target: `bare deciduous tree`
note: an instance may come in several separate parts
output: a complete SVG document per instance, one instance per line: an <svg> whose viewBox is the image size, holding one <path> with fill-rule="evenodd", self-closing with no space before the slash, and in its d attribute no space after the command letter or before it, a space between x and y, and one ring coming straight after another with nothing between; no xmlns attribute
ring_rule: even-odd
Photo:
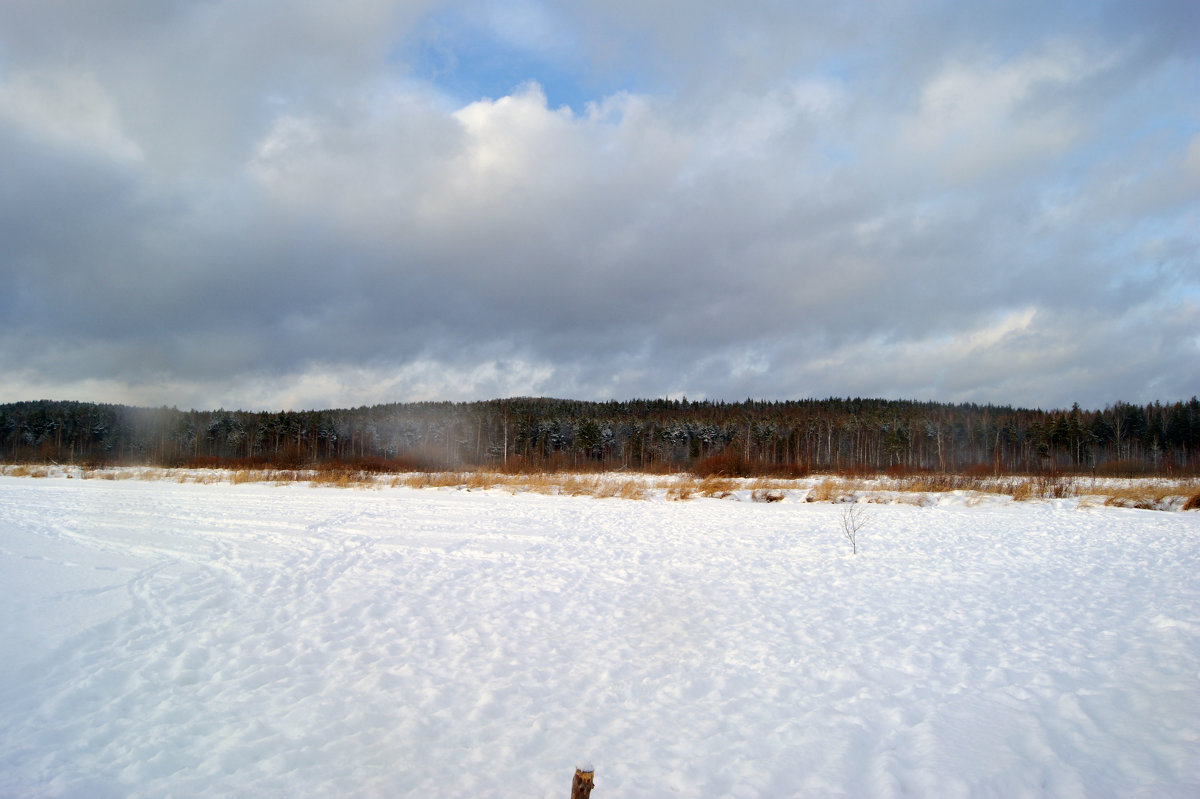
<svg viewBox="0 0 1200 799"><path fill-rule="evenodd" d="M844 535L851 544L853 554L857 555L857 535L869 520L869 516L863 507L856 503L849 503L843 507L841 519Z"/></svg>

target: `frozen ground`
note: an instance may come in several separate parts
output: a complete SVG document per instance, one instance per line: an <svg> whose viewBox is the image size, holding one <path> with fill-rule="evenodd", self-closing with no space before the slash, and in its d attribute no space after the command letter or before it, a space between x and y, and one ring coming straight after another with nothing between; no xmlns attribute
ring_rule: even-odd
<svg viewBox="0 0 1200 799"><path fill-rule="evenodd" d="M0 477L0 797L71 797L566 797L577 760L596 765L595 797L1200 797L1200 513L1080 507L1075 500L1023 503L944 496L936 506L871 505L856 558L841 535L840 506L793 501L767 504L715 499L630 501L484 491L337 488Z"/></svg>

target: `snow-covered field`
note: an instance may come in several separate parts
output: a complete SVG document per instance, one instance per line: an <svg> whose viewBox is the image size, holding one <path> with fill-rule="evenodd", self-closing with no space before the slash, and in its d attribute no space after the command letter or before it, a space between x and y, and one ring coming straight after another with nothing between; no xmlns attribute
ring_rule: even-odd
<svg viewBox="0 0 1200 799"><path fill-rule="evenodd" d="M945 495L932 507L870 505L855 557L841 531L842 506L787 500L772 504L716 499L634 501L445 489L352 490L289 485L84 480L0 477L0 796L135 797L566 797L577 760L596 766L594 799L610 797L1200 797L1200 514L1083 506L1076 500L1024 502Z"/></svg>

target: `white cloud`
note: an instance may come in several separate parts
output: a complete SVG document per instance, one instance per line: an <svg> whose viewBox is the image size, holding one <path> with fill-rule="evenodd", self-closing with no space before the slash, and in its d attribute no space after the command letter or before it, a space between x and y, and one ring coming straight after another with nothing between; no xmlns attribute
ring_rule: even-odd
<svg viewBox="0 0 1200 799"><path fill-rule="evenodd" d="M454 401L548 393L560 385L555 379L557 368L550 363L528 361L518 358L464 364L422 358L402 363L308 363L297 369L266 375L258 372L226 375L218 379L194 380L182 375L159 375L157 379L130 381L121 377L52 378L33 369L9 369L5 376L3 400L43 398L70 399L151 406L168 405L200 409L235 408L249 410L301 410L414 401Z"/></svg>
<svg viewBox="0 0 1200 799"><path fill-rule="evenodd" d="M381 404L399 401L458 401L525 394L530 387L541 393L549 387L555 367L546 363L532 363L518 358L504 361L490 360L464 365L423 358L403 363L338 364L312 363L301 369L273 376L269 380L253 375L240 376L217 386L198 384L190 387L190 393L205 397L208 407L244 407L249 400L265 408L299 409L331 407L352 407L364 404Z"/></svg>
<svg viewBox="0 0 1200 799"><path fill-rule="evenodd" d="M32 135L72 149L94 153L118 161L132 162L143 160L142 149L126 133L115 101L93 75L67 68L18 71L0 83L0 117L26 130Z"/></svg>
<svg viewBox="0 0 1200 799"><path fill-rule="evenodd" d="M1198 378L1200 347L1181 334L1200 322L1200 308L1194 300L1186 300L1165 308L1150 303L1125 309L1114 315L1101 309L1055 310L1030 306L990 315L973 326L929 335L857 338L816 355L799 352L776 360L797 364L788 371L791 382L806 387L810 394L871 395L947 401L1013 404L1035 407L1067 407L1082 397L1096 408L1117 400L1144 402L1168 396L1183 398L1195 393L1189 386ZM1149 345L1148 331L1158 327L1157 315L1169 314L1174 338L1168 347ZM1173 373L1162 370L1165 362L1174 362L1179 370Z"/></svg>
<svg viewBox="0 0 1200 799"><path fill-rule="evenodd" d="M922 87L917 111L901 123L903 139L912 152L957 181L1061 154L1080 135L1080 124L1055 97L1061 97L1084 81L1112 65L1115 56L1094 56L1077 45L1062 42L1034 53L1020 55L998 64L984 59L952 60Z"/></svg>
<svg viewBox="0 0 1200 799"><path fill-rule="evenodd" d="M547 107L545 95L536 83L527 83L515 94L497 99L475 101L453 114L466 133L465 150L456 162L451 183L466 195L505 192L525 186L534 187L554 180L551 170L573 169L575 121L569 108L552 110Z"/></svg>
<svg viewBox="0 0 1200 799"><path fill-rule="evenodd" d="M841 4L797 4L748 10L707 2L681 9L653 4L356 3L332 20L327 3L185 4L99 13L86 4L21 4L0 26L0 162L9 167L0 201L0 277L18 290L0 293L0 347L7 372L0 388L126 391L136 401L322 405L470 394L777 396L848 392L1038 402L1076 389L1079 400L1108 396L1105 380L1131 393L1196 370L1197 352L1170 343L1180 295L1195 296L1200 142L1187 69L1196 58L1142 24L1136 36L1115 25L1066 24L1053 9L1035 19L993 8L909 15L893 4L867 13ZM466 98L406 70L403 41L425 19L462 23L448 42L471 65L478 43L535 72L517 91L488 99ZM1139 366L1106 372L1106 353L1070 338L1077 325L1098 341L1143 353ZM570 81L609 88L568 108L548 103ZM53 354L83 340L90 349L74 358Z"/></svg>

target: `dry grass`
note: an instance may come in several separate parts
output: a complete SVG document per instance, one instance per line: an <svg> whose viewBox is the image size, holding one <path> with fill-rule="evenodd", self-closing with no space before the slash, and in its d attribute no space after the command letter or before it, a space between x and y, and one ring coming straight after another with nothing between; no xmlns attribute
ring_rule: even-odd
<svg viewBox="0 0 1200 799"><path fill-rule="evenodd" d="M45 478L49 476L49 470L45 467L38 467L22 465L17 465L10 467L6 467L4 472L7 476L20 477Z"/></svg>
<svg viewBox="0 0 1200 799"><path fill-rule="evenodd" d="M263 479L264 475L261 472L242 469L231 473L229 477L229 482L234 485L257 482Z"/></svg>
<svg viewBox="0 0 1200 799"><path fill-rule="evenodd" d="M1169 507L1172 500L1182 500L1181 509L1193 509L1200 506L1200 493L1185 499L1196 486L1185 483L1181 484L1146 482L1134 482L1127 486L1110 487L1106 490L1104 504L1111 507L1120 507L1152 510ZM1198 503L1189 508L1193 502Z"/></svg>
<svg viewBox="0 0 1200 799"><path fill-rule="evenodd" d="M846 480L834 478L827 478L822 480L810 489L806 498L806 502L838 502L857 491L862 490L863 486L861 482L856 480Z"/></svg>
<svg viewBox="0 0 1200 799"><path fill-rule="evenodd" d="M361 471L349 470L320 470L313 474L309 482L312 487L330 486L342 488L361 487L369 482L373 482L373 478Z"/></svg>
<svg viewBox="0 0 1200 799"><path fill-rule="evenodd" d="M689 499L696 493L697 487L697 483L696 479L688 476L678 478L667 485L665 496L667 500L676 501L685 501Z"/></svg>
<svg viewBox="0 0 1200 799"><path fill-rule="evenodd" d="M738 482L731 478L716 476L711 476L701 479L695 491L704 497L725 498L733 495L738 487Z"/></svg>
<svg viewBox="0 0 1200 799"><path fill-rule="evenodd" d="M601 480L597 482L594 492L590 495L598 499L605 499L617 497L620 486L617 482L610 480Z"/></svg>
<svg viewBox="0 0 1200 799"><path fill-rule="evenodd" d="M829 478L825 478L819 482L810 489L806 497L806 502L831 502L837 489L839 482Z"/></svg>
<svg viewBox="0 0 1200 799"><path fill-rule="evenodd" d="M1006 493L1012 496L1015 501L1026 501L1034 498L1034 494L1033 485L1028 481L1018 481L1012 485L1011 490L996 492L999 493Z"/></svg>
<svg viewBox="0 0 1200 799"><path fill-rule="evenodd" d="M920 474L891 477L864 478L829 476L816 479L761 478L753 480L714 474L701 477L692 474L654 475L632 473L425 471L383 476L367 468L329 465L313 470L252 468L210 469L105 468L17 464L0 466L0 475L40 478L76 475L82 479L123 480L170 480L202 484L259 482L283 485L303 482L320 487L373 488L384 486L468 490L503 489L510 492L641 500L656 494L674 502L702 498L747 498L756 502L778 503L794 491L808 502L842 502L856 496L860 501L924 505L935 504L938 493L961 492L967 505L977 504L989 495L1008 496L1017 501L1079 497L1079 508L1106 506L1161 510L1200 510L1200 480L1090 478L1051 476Z"/></svg>
<svg viewBox="0 0 1200 799"><path fill-rule="evenodd" d="M597 498L615 498L629 500L644 500L647 495L646 487L641 479L633 478L615 479L616 478L601 478L593 495Z"/></svg>
<svg viewBox="0 0 1200 799"><path fill-rule="evenodd" d="M514 493L519 491L546 494L552 494L557 492L557 481L552 475L545 473L537 473L524 475L506 475L507 481L504 486Z"/></svg>
<svg viewBox="0 0 1200 799"><path fill-rule="evenodd" d="M775 503L783 500L785 496L784 490L780 489L757 488L752 491L751 498L753 502L768 503Z"/></svg>
<svg viewBox="0 0 1200 799"><path fill-rule="evenodd" d="M786 491L797 487L797 480L773 478L758 478L749 484L750 490L779 491Z"/></svg>
<svg viewBox="0 0 1200 799"><path fill-rule="evenodd" d="M464 486L467 490L487 490L496 486L497 482L496 475L484 472L474 472L467 474Z"/></svg>
<svg viewBox="0 0 1200 799"><path fill-rule="evenodd" d="M573 475L567 475L560 485L559 490L559 494L571 496L585 496L594 495L599 487L600 481L598 477L592 477Z"/></svg>
<svg viewBox="0 0 1200 799"><path fill-rule="evenodd" d="M1078 492L1074 479L1051 475L993 477L987 476L944 474L919 474L880 482L878 487L883 490L901 493L932 494L952 492L963 492L1004 495L1009 496L1018 501L1075 496ZM860 485L856 490L863 490Z"/></svg>
<svg viewBox="0 0 1200 799"><path fill-rule="evenodd" d="M1193 494L1200 485L1196 480L1131 479L1094 481L1087 478L1052 475L985 477L958 475L921 475L887 482L887 490L899 492L937 493L947 491L960 491L976 494L1007 495L1018 501L1080 497L1080 507L1093 507L1098 504L1145 509L1163 509L1186 503L1185 498Z"/></svg>
<svg viewBox="0 0 1200 799"><path fill-rule="evenodd" d="M644 500L646 497L646 490L639 480L632 479L623 481L620 485L620 488L616 496L621 499L630 500Z"/></svg>
<svg viewBox="0 0 1200 799"><path fill-rule="evenodd" d="M957 490L960 488L945 476L937 475L918 475L920 476L907 477L894 480L888 483L888 490L907 493L922 494Z"/></svg>
<svg viewBox="0 0 1200 799"><path fill-rule="evenodd" d="M599 498L643 499L646 495L645 485L640 478L615 479L615 477L592 473L540 473L526 472L506 473L477 471L464 473L424 473L396 476L389 485L416 488L453 488L469 490L503 489L511 493L532 493L568 496L588 496Z"/></svg>
<svg viewBox="0 0 1200 799"><path fill-rule="evenodd" d="M464 476L457 472L419 472L415 473L398 475L388 484L394 487L402 486L412 488L440 488L465 486L466 480Z"/></svg>
<svg viewBox="0 0 1200 799"><path fill-rule="evenodd" d="M699 497L728 498L749 489L751 501L776 502L785 499L789 491L803 491L809 481L771 478L749 480L713 475L701 478L686 473L654 478L644 475L618 478L615 474L523 472L507 473L478 471L462 472L422 472L394 475L386 486L415 488L451 488L461 490L503 489L510 492L639 500L659 491L669 501L685 501ZM934 495L951 491L968 493L967 504L979 504L972 496L1001 495L1020 501L1087 495L1081 480L1050 475L1033 476L917 475L899 478L877 480L825 477L807 488L806 502L840 502L860 493L867 502L896 502L918 506L932 504ZM1131 507L1162 507L1171 497L1184 497L1195 492L1200 483L1190 481L1190 489L1178 483L1132 480L1124 486L1106 485L1088 504L1101 503ZM343 487L378 486L377 477L368 471L327 469L318 472L241 470L229 476L230 482L273 480L277 483L305 481L315 485ZM1200 494L1195 495L1193 507L1200 507Z"/></svg>
<svg viewBox="0 0 1200 799"><path fill-rule="evenodd" d="M97 470L92 477L98 479L114 481L120 481L132 479L138 476L137 472L128 469L112 470Z"/></svg>

